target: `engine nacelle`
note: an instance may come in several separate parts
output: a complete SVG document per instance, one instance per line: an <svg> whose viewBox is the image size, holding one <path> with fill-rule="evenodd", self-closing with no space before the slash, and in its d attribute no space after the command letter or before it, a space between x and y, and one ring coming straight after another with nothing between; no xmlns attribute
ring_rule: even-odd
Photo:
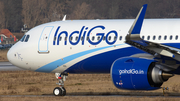
<svg viewBox="0 0 180 101"><path fill-rule="evenodd" d="M123 57L125 58L120 58L118 59L112 64L111 69L111 77L114 84L117 88L121 89L138 90L151 90L158 89L163 83L163 82L167 80L170 76L162 76L167 74L165 73L157 67L154 65L156 65L155 62L157 61L150 59L141 58L133 57Z"/></svg>

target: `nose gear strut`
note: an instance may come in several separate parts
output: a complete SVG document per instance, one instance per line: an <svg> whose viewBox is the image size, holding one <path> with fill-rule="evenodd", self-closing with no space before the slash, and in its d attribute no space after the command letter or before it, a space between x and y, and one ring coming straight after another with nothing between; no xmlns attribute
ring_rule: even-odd
<svg viewBox="0 0 180 101"><path fill-rule="evenodd" d="M55 73L56 78L60 81L57 83L55 83L59 85L59 87L57 87L53 90L53 94L56 96L65 96L66 94L66 89L64 87L64 81L66 81L67 76L68 78L68 73L64 72L66 73Z"/></svg>

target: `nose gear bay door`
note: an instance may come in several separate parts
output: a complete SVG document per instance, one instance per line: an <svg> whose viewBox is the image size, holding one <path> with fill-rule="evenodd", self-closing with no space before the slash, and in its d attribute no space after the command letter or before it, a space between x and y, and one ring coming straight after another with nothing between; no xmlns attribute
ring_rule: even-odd
<svg viewBox="0 0 180 101"><path fill-rule="evenodd" d="M49 49L48 45L49 43L49 38L52 31L54 27L55 26L48 26L44 27L44 28L39 39L38 46L38 53L49 53L50 52Z"/></svg>

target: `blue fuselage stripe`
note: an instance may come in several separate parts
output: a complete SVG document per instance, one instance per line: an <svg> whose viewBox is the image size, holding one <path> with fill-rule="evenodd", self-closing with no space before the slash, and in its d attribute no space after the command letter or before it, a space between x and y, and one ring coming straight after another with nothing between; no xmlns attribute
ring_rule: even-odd
<svg viewBox="0 0 180 101"><path fill-rule="evenodd" d="M50 72L59 67L66 63L71 61L82 56L95 52L101 50L106 49L112 47L114 47L114 45L110 45L112 46L108 46L94 49L85 51L71 55L63 58L63 60L61 59L57 60L46 65L41 67L35 71L39 72ZM126 44L119 44L115 46L125 45Z"/></svg>

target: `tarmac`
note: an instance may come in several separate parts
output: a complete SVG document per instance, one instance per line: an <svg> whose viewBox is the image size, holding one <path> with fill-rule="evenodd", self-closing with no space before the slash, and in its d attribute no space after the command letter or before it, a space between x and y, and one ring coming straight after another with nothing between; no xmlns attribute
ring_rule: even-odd
<svg viewBox="0 0 180 101"><path fill-rule="evenodd" d="M123 95L125 94L120 95L114 94L116 95L111 94L113 95L109 94L111 95L98 95L100 94L96 95L95 94L89 95L84 94L86 95L83 94L77 95L78 94L70 95L72 94L68 94L63 97L136 97L140 98L147 97L156 98L154 97L169 98L180 98L180 96L178 95L171 95L173 94L167 95L169 94L162 95L158 95L152 94L154 95L147 95L137 94ZM46 95L0 95L0 97L56 97L52 94L46 94L48 95L44 94Z"/></svg>
<svg viewBox="0 0 180 101"><path fill-rule="evenodd" d="M15 66L9 62L0 62L0 71L19 71L24 70Z"/></svg>
<svg viewBox="0 0 180 101"><path fill-rule="evenodd" d="M94 93L82 92L80 93L67 93L67 95L65 96L72 97L88 97L86 96L91 97L141 97L139 98L144 97L164 97L173 98L175 97L180 98L180 94L179 92L177 93L164 93L166 94L160 93L152 93L154 94L150 93L146 92L147 93L133 93L133 92L129 94L129 93L122 92L114 93L108 92L110 93L105 92L107 93ZM24 70L15 66L9 62L0 62L0 71L19 71ZM0 95L0 97L54 97L54 95L52 94L44 94L40 95Z"/></svg>

